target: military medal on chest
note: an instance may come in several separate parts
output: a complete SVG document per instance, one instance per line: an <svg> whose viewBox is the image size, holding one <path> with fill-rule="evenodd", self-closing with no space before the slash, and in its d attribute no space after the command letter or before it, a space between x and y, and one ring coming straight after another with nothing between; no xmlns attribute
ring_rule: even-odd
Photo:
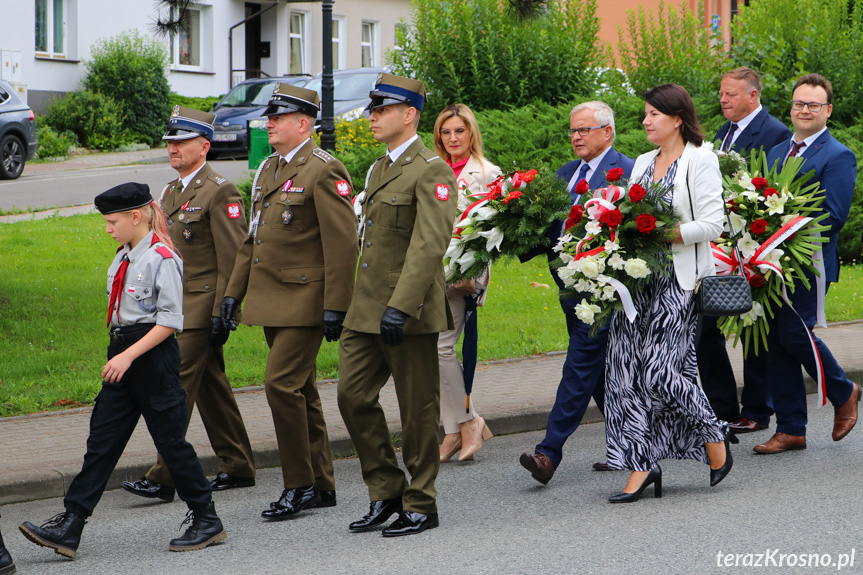
<svg viewBox="0 0 863 575"><path fill-rule="evenodd" d="M286 207L286 209L282 212L281 216L282 218L283 224L288 225L291 221L294 215L290 207Z"/></svg>
<svg viewBox="0 0 863 575"><path fill-rule="evenodd" d="M183 231L183 236L186 242L190 242L193 236L193 233L191 228L191 224L187 222L186 227Z"/></svg>

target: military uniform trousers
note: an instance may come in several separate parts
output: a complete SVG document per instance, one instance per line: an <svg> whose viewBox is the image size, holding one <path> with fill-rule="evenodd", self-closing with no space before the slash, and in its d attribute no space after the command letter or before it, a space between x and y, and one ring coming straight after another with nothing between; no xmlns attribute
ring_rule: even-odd
<svg viewBox="0 0 863 575"><path fill-rule="evenodd" d="M379 334L360 333L345 328L341 335L339 355L340 373L338 388L338 402L341 413L359 456L363 477L372 501L401 498L404 510L427 514L436 513L436 490L434 484L440 465L438 442L440 399L438 352L438 333L407 335L400 346L388 346ZM402 426L402 452L404 464L412 478L408 486L404 472L399 467L384 413L379 401L379 393L391 374L393 376Z"/></svg>
<svg viewBox="0 0 863 575"><path fill-rule="evenodd" d="M142 415L157 449L163 456L167 467L175 481L178 496L192 509L199 510L211 503L211 488L194 449L185 439L186 412L184 403L185 395L179 380L179 350L175 337L170 337L134 361L118 383L104 383L96 399L90 422L90 431L82 469L71 483L64 499L66 510L86 516L90 516L102 495L112 473ZM113 337L108 349L108 360L124 351L141 338L152 328L154 324L137 324L120 328L120 337Z"/></svg>
<svg viewBox="0 0 863 575"><path fill-rule="evenodd" d="M314 483L320 491L335 491L334 472L325 419L319 394L316 385L316 360L323 338L323 328L319 326L309 327L263 327L269 350L265 376L265 388L275 427L285 489L304 487Z"/></svg>
<svg viewBox="0 0 863 575"><path fill-rule="evenodd" d="M212 448L221 461L219 471L238 478L255 478L256 472L252 447L231 387L225 372L223 348L209 346L210 329L188 329L177 335L180 354L180 380L186 393L187 431L193 407L197 407ZM160 455L157 462L146 474L147 479L158 484L172 486L173 482Z"/></svg>

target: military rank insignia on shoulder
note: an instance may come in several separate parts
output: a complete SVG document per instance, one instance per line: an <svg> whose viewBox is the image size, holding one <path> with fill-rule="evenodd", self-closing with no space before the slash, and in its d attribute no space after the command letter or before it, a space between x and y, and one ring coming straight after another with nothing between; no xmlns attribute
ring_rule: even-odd
<svg viewBox="0 0 863 575"><path fill-rule="evenodd" d="M221 176L219 176L213 173L211 173L207 178L215 182L219 185L224 184L227 180L227 179Z"/></svg>
<svg viewBox="0 0 863 575"><path fill-rule="evenodd" d="M439 160L441 158L437 155L433 155L433 152L427 148L422 148L418 155L422 157L428 164L435 160Z"/></svg>
<svg viewBox="0 0 863 575"><path fill-rule="evenodd" d="M325 162L329 162L330 160L335 159L334 157L324 150L320 148L316 148L313 150L313 154Z"/></svg>

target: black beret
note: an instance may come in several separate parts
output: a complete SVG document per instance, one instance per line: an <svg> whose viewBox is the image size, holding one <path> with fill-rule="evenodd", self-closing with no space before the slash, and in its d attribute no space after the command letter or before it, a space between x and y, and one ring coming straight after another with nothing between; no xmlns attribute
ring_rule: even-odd
<svg viewBox="0 0 863 575"><path fill-rule="evenodd" d="M136 209L149 205L153 201L147 184L137 183L125 183L114 187L96 196L94 202L97 208L103 215Z"/></svg>

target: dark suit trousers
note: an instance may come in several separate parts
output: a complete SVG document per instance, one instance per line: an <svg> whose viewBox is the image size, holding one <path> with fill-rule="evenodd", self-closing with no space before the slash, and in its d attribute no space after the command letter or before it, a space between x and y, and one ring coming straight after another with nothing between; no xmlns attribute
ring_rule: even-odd
<svg viewBox="0 0 863 575"><path fill-rule="evenodd" d="M112 384L104 383L97 397L90 421L90 430L82 471L72 480L64 500L67 511L90 516L102 495L109 479L139 420L143 416L149 432L171 475L175 480L178 496L192 509L201 510L211 502L211 489L194 449L185 439L186 414L184 404L185 394L179 382L179 351L175 337L169 337L133 362L119 383ZM124 351L148 332L152 325L140 324L123 329L129 332L123 342L112 341L108 349L108 359Z"/></svg>
<svg viewBox="0 0 863 575"><path fill-rule="evenodd" d="M323 327L264 327L264 333L270 350L265 375L265 388L275 427L285 489L304 487L314 483L322 492L335 490L333 463L322 405L316 385L316 360L323 338Z"/></svg>
<svg viewBox="0 0 863 575"><path fill-rule="evenodd" d="M768 337L767 365L770 376L770 387L777 420L777 432L800 436L806 434L807 414L806 392L801 369L801 364L810 376L817 381L816 365L808 334L816 324L816 297L814 276L807 272L813 289L807 291L801 282L791 297L794 310L785 305L776 311L776 315L771 322ZM835 406L840 406L847 401L853 390L853 384L823 342L812 333L821 359L828 400ZM801 317L806 325L801 323Z"/></svg>
<svg viewBox="0 0 863 575"><path fill-rule="evenodd" d="M608 325L599 330L595 339L589 336L592 327L580 321L575 315L574 310L566 314L569 343L556 398L547 422L546 436L535 448L549 457L556 468L561 463L563 446L566 441L579 426L592 396L601 410L604 410L604 390L606 349L608 333Z"/></svg>
<svg viewBox="0 0 863 575"><path fill-rule="evenodd" d="M215 348L209 345L210 329L188 329L177 335L180 352L180 379L186 394L187 430L193 407L197 406L212 448L221 461L219 471L238 478L254 478L256 473L253 453L245 426L225 370L223 347ZM172 486L173 482L160 455L155 465L147 472L146 477L151 481L159 484Z"/></svg>
<svg viewBox="0 0 863 575"><path fill-rule="evenodd" d="M717 326L717 317L700 316L701 323L700 336L696 344L696 352L702 388L718 419L733 422L742 417L767 425L773 412L773 408L767 376L766 353L762 348L756 357L753 348L744 360L744 384L739 406L738 401L736 381L726 348L726 339Z"/></svg>
<svg viewBox="0 0 863 575"><path fill-rule="evenodd" d="M437 345L438 333L405 336L405 341L399 346L386 345L380 335L355 332L346 328L341 335L339 356L340 364L338 391L339 408L360 459L363 477L372 501L401 498L404 510L427 514L436 513L436 491L434 483L440 467L438 439L440 405L440 384ZM400 469L384 413L379 401L380 391L391 375L393 376L402 427L402 458L411 478L408 486L404 472Z"/></svg>

